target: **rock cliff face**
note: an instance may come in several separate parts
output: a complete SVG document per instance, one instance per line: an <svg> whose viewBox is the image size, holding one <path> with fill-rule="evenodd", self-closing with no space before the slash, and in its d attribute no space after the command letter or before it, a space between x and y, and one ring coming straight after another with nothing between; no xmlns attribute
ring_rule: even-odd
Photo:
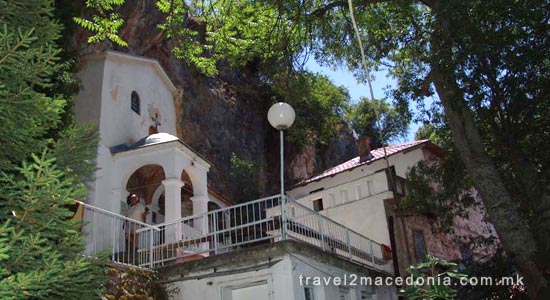
<svg viewBox="0 0 550 300"><path fill-rule="evenodd" d="M267 123L267 114L270 104L268 91L258 79L252 68L231 69L222 67L220 75L214 78L208 78L192 69L183 61L177 59L171 54L172 42L156 27L163 17L154 6L154 1L127 1L121 11L126 22L121 31L121 37L129 44L128 48L118 48L109 44L97 45L89 45L86 41L88 34L78 27L73 35L72 48L81 55L99 48L110 48L129 53L158 59L168 75L181 92L181 98L176 102L180 138L213 163L209 173L209 185L222 194L233 200L240 201L247 199L234 199L243 188L239 185L247 182L256 184L257 195L265 195L277 193L279 185L279 146L278 133ZM326 168L346 160L358 154L351 131L344 123L337 137L327 145L308 145L298 151L292 144L287 144L285 149L287 186ZM231 175L231 157L233 153L241 160L254 162L258 167L257 180L235 180ZM297 119L301 112L297 111Z"/></svg>

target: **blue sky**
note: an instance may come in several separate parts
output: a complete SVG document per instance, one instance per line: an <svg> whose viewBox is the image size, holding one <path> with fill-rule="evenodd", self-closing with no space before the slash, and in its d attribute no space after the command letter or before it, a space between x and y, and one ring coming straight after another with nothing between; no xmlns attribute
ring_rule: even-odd
<svg viewBox="0 0 550 300"><path fill-rule="evenodd" d="M321 66L311 57L307 62L305 66L310 71L323 74L330 78L333 83L339 86L345 86L348 90L353 103L359 101L360 97L365 97L370 98L370 94L367 84L358 83L353 74L344 67L338 66L334 71L330 68ZM385 89L389 86L395 86L396 84L395 80L386 76L387 72L383 70L373 74L375 78L372 82L374 97L378 99L385 97ZM410 141L414 140L414 134L420 126L420 124L411 123L409 129L406 141Z"/></svg>

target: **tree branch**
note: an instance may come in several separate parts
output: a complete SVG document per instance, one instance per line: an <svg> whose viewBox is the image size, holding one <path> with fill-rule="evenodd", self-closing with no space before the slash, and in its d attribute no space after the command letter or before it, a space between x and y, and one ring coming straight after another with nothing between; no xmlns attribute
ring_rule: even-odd
<svg viewBox="0 0 550 300"><path fill-rule="evenodd" d="M330 3L311 12L308 16L313 17L321 17L330 11L336 8L347 7L348 4L347 1L335 1ZM365 1L357 1L356 8L363 8L375 4L379 3L388 2L392 0L367 0ZM416 0L419 2L430 8L434 7L434 0Z"/></svg>
<svg viewBox="0 0 550 300"><path fill-rule="evenodd" d="M311 13L308 15L311 17L321 17L323 16L330 11L336 8L347 7L348 5L347 1L336 1L329 3L326 5L315 10ZM363 1L359 2L356 6L356 8L363 8L368 6L369 5L385 2L388 0L366 0L368 1Z"/></svg>

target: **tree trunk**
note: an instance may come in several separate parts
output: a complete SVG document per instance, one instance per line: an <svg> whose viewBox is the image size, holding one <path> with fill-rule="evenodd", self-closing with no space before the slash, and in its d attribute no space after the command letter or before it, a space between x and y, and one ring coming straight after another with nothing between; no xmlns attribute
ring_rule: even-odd
<svg viewBox="0 0 550 300"><path fill-rule="evenodd" d="M431 64L435 87L444 108L446 117L453 136L454 141L475 187L480 194L493 224L506 251L525 278L530 295L534 299L541 288L547 287L547 282L544 278L542 273L534 261L537 246L532 233L526 222L521 217L517 210L516 204L512 200L492 161L486 152L479 132L476 126L472 112L465 101L465 96L457 83L452 55L451 33L449 23L436 0L432 8L435 15L435 31L432 37L432 48L433 54Z"/></svg>
<svg viewBox="0 0 550 300"><path fill-rule="evenodd" d="M524 152L520 150L520 145L514 145L510 144L499 147L503 154L503 158L508 161L514 173L514 180L520 191L511 197L518 199L523 202L524 210L528 212L535 212L528 220L533 233L534 238L537 244L537 254L536 261L540 264L540 268L548 281L548 275L550 263L550 257L547 256L550 252L550 242L548 238L550 235L550 195L545 189L538 179L539 175L535 167Z"/></svg>

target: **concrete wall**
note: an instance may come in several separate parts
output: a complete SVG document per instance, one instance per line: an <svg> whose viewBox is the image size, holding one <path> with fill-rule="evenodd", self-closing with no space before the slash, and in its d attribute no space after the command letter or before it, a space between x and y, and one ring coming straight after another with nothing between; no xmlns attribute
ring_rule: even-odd
<svg viewBox="0 0 550 300"><path fill-rule="evenodd" d="M374 173L322 191L301 198L296 201L312 209L314 200L322 199L324 208L320 213L345 226L379 243L390 245L384 206L384 199L393 196L388 192L388 188L384 173Z"/></svg>
<svg viewBox="0 0 550 300"><path fill-rule="evenodd" d="M305 300L304 287L312 287L315 300L330 300L334 299L338 300L342 299L351 300L373 299L380 300L390 300L397 299L394 287L382 286L378 287L372 286L362 285L360 279L354 280L353 278L369 277L367 269L363 272L350 272L337 267L318 262L312 259L299 255L291 255L290 257L292 268L292 275L296 300ZM320 286L313 285L313 281L305 282L305 276L312 278L318 277L325 278L339 278L343 280L347 279L348 281L339 286L334 284L323 284ZM299 276L303 276L301 282ZM351 277L356 275L358 277Z"/></svg>
<svg viewBox="0 0 550 300"><path fill-rule="evenodd" d="M320 213L379 243L390 245L390 239L384 200L394 197L389 189L385 172L386 164L384 160L378 160L372 163L360 166L348 171L343 172L291 190L287 194L300 203L313 209L313 200L322 199L324 210ZM394 166L398 177L406 177L407 170L425 157L421 148L406 152L402 152L388 157L390 166ZM311 192L321 189L320 191L311 193Z"/></svg>
<svg viewBox="0 0 550 300"><path fill-rule="evenodd" d="M231 290L258 285L267 285L268 299L294 299L293 290L287 287L292 287L292 279L289 272L284 271L290 269L289 259L275 265L271 268L239 273L223 276L213 277L209 277L202 279L181 281L169 286L170 289L174 287L180 290L178 294L170 298L173 299L195 299L224 300L234 300L229 297Z"/></svg>
<svg viewBox="0 0 550 300"><path fill-rule="evenodd" d="M238 272L229 275L210 277L208 271L195 274L191 272L190 276L197 276L192 279L180 281L168 285L168 289L174 289L180 292L170 298L175 299L242 300L233 298L236 294L241 292L240 289L245 289L256 286L255 300L265 299L274 300L305 300L304 286L306 282L304 278L300 283L300 276L306 277L349 278L352 273L358 276L368 276L367 270L362 273L353 273L333 266L318 262L313 259L300 255L286 254L281 260L270 267L257 270ZM371 287L354 285L338 286L334 284L315 286L311 280L307 286L313 289L315 300L337 300L342 299L357 300L366 299L391 300L397 299L394 287ZM368 298L361 298L361 291L369 291ZM342 296L347 298L340 298Z"/></svg>

